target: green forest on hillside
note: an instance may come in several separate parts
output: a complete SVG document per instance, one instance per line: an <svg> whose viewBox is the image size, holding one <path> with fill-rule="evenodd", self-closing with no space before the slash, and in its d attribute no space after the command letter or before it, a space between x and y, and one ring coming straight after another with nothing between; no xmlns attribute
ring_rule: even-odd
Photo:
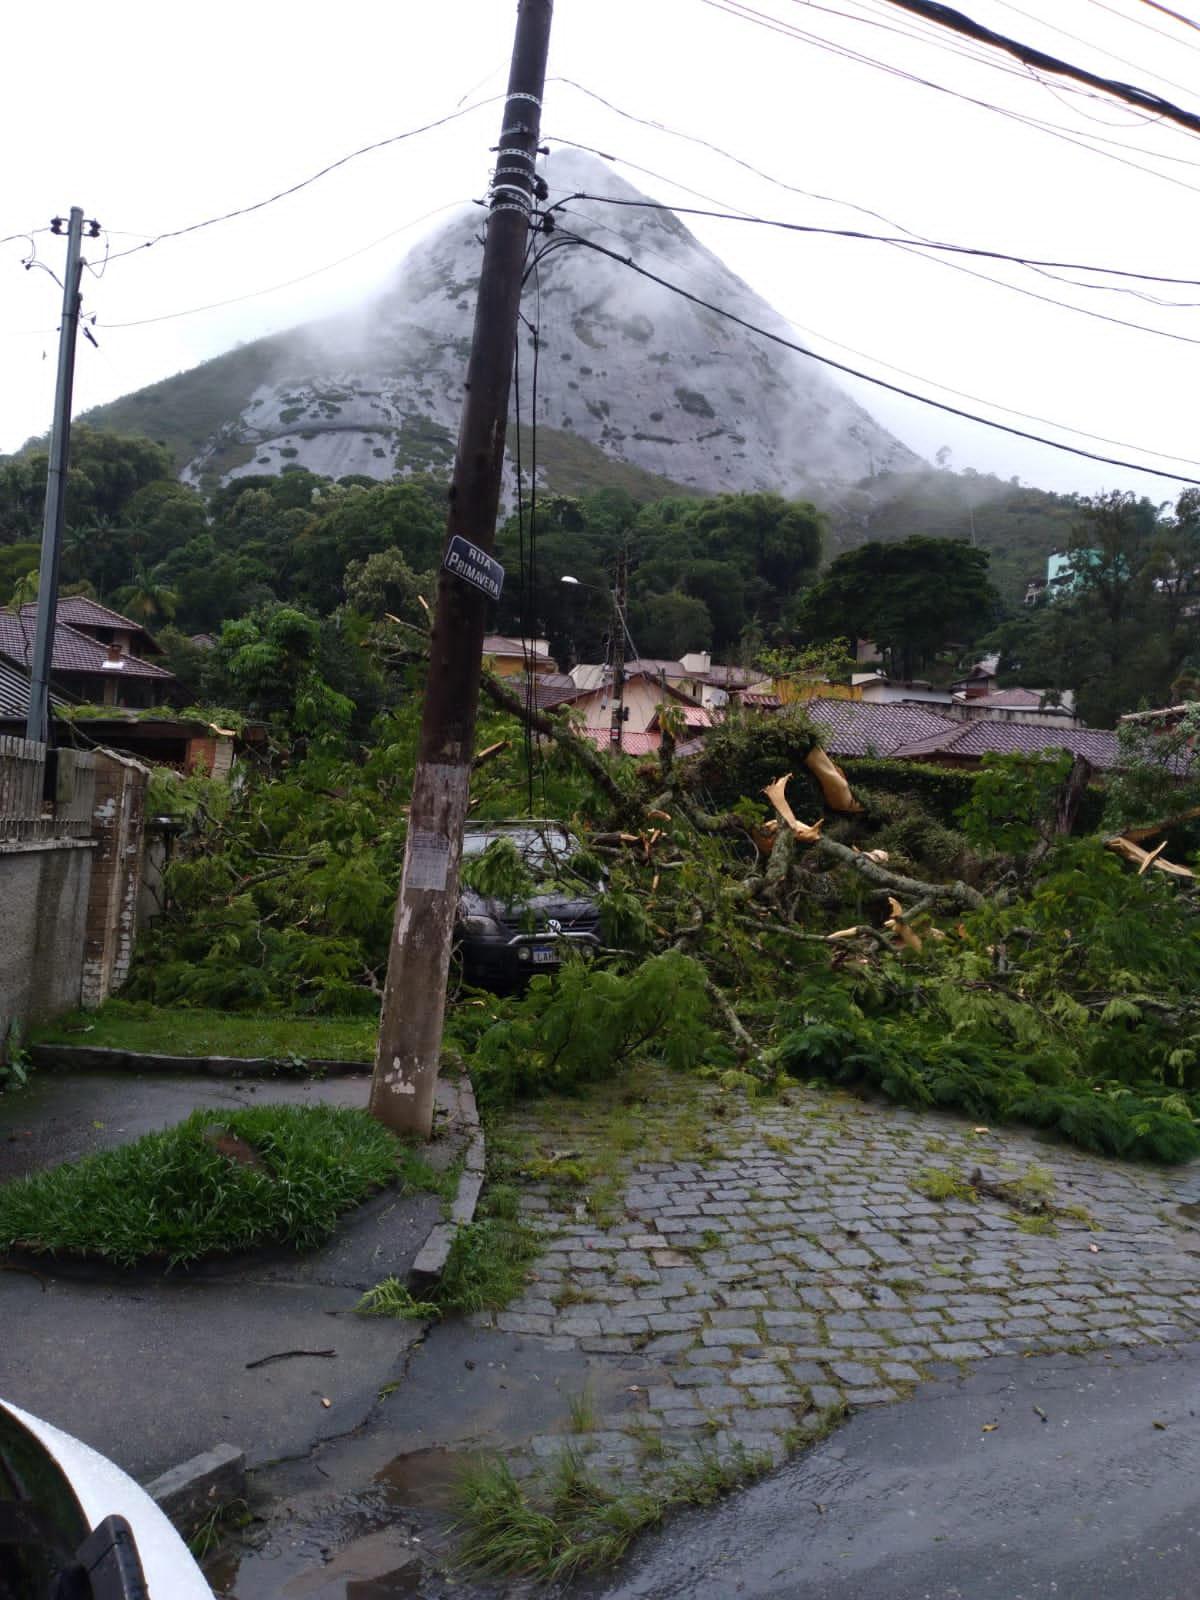
<svg viewBox="0 0 1200 1600"><path fill-rule="evenodd" d="M707 648L717 660L737 662L839 636L875 639L892 674L954 675L973 654L997 648L1010 679L1051 691L1075 689L1086 720L1103 725L1125 710L1186 695L1200 671L1190 613L1193 576L1200 567L1200 502L1189 491L1170 512L1123 494L1092 500L1052 495L976 475L934 471L867 481L824 508L767 494L705 496L662 493L667 486L645 474L597 484L589 456L583 493L544 492L499 527L496 550L509 578L489 624L498 632L546 636L560 665L603 658L611 615L610 594L620 551L629 552L628 623L638 653L664 659ZM430 475L332 481L295 466L276 476L243 476L206 494L179 481L166 446L78 426L74 429L62 567L64 591L90 594L158 630L191 697L237 705L238 689L224 669L222 651L199 653L188 636L230 628L235 649L283 607L315 624L326 656L353 657L363 631L391 616L421 627L445 538L446 482ZM35 448L0 461L0 603L34 597L47 455ZM1073 551L1073 577L1051 605L1022 606L1026 580L1043 574L1048 551ZM567 480L573 472L571 453L548 452Z"/></svg>

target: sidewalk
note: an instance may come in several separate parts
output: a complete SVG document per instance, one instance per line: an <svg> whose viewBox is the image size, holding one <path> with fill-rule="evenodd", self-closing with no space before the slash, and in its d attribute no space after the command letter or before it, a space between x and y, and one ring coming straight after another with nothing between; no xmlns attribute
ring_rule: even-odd
<svg viewBox="0 0 1200 1600"><path fill-rule="evenodd" d="M433 1327L411 1362L403 1402L382 1408L358 1435L256 1476L263 1517L224 1592L244 1600L302 1592L316 1600L346 1600L349 1575L364 1582L445 1554L446 1487L455 1465L482 1450L502 1449L519 1475L569 1460L617 1490L655 1490L665 1471L712 1459L781 1461L821 1435L843 1408L870 1410L956 1388L968 1373L1047 1372L1085 1350L1099 1363L1194 1346L1200 1336L1199 1235L1193 1221L1200 1165L1150 1170L1047 1144L1017 1129L985 1130L957 1116L915 1113L809 1089L750 1104L683 1077L640 1081L641 1100L622 1081L575 1100L533 1104L507 1116L492 1142L547 1170L543 1181L521 1186L523 1215L547 1240L526 1292L503 1311ZM962 1198L930 1199L931 1172L967 1180L979 1169L979 1190ZM1045 1212L1026 1211L992 1191L1020 1181L1049 1197ZM565 1175L569 1167L616 1171L606 1189ZM442 1595L427 1566L418 1592ZM521 1583L470 1592L525 1594Z"/></svg>
<svg viewBox="0 0 1200 1600"><path fill-rule="evenodd" d="M359 1213L324 1251L299 1261L279 1254L173 1276L151 1275L0 1272L0 1393L82 1436L141 1479L223 1441L247 1450L262 1521L227 1593L276 1596L292 1580L323 1600L429 1549L428 1480L474 1449L503 1447L522 1472L554 1460L564 1449L616 1487L652 1488L664 1469L704 1458L783 1460L842 1411L901 1402L920 1385L985 1370L991 1358L1154 1349L1199 1338L1200 1166L1139 1168L943 1114L919 1114L807 1089L750 1104L683 1077L641 1081L641 1100L616 1083L575 1101L535 1104L509 1116L500 1132L545 1178L520 1186L522 1214L547 1240L524 1294L505 1309L425 1330L351 1314L362 1289L408 1267L442 1210L430 1197L383 1198ZM0 1099L0 1177L26 1163L173 1122L197 1104L223 1106L271 1096L365 1104L366 1079L308 1084L41 1078L26 1095ZM612 1173L606 1192L565 1175L570 1167ZM403 1395L380 1407L379 1391L400 1381ZM250 1365L288 1351L337 1351Z"/></svg>
<svg viewBox="0 0 1200 1600"><path fill-rule="evenodd" d="M406 1350L422 1335L422 1325L353 1314L361 1293L392 1274L403 1278L432 1232L443 1223L443 1205L436 1196L385 1192L358 1210L323 1249L302 1257L277 1248L166 1273L15 1257L0 1272L0 1395L84 1439L142 1482L222 1443L244 1451L249 1466L299 1453L361 1425L384 1387L402 1375ZM181 1120L199 1106L223 1109L273 1102L366 1106L370 1082L366 1073L320 1081L46 1074L0 1098L0 1180L121 1143ZM431 1157L451 1161L464 1139L455 1087L439 1084L439 1108L454 1131L431 1147Z"/></svg>

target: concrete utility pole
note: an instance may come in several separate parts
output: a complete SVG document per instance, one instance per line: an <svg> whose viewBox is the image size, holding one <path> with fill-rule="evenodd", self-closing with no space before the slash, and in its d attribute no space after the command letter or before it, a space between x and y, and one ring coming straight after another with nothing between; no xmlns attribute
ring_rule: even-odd
<svg viewBox="0 0 1200 1600"><path fill-rule="evenodd" d="M67 256L63 284L63 303L55 401L46 489L37 608L26 739L46 744L49 733L49 683L54 640L59 568L64 519L73 379L80 304L81 256L83 213L80 207L71 207L67 235ZM62 218L53 219L52 230L60 233ZM92 222L93 237L99 226Z"/></svg>
<svg viewBox="0 0 1200 1600"><path fill-rule="evenodd" d="M503 572L491 558L502 478L508 408L525 254L535 190L535 165L553 0L520 0L486 233L466 389L450 495L446 552L439 578L426 691L401 882L384 994L370 1105L371 1113L395 1132L430 1135L439 1063L447 981L478 701L487 600L498 595Z"/></svg>

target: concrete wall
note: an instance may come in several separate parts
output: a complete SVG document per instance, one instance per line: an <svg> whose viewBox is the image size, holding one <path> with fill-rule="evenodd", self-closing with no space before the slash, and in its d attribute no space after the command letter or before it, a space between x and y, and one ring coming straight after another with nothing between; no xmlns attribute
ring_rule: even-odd
<svg viewBox="0 0 1200 1600"><path fill-rule="evenodd" d="M53 798L43 799L46 748L20 739L0 741L0 1059L11 1037L80 1005L97 1005L126 978L132 951L142 864L143 818L148 772L141 764L107 752L59 752Z"/></svg>
<svg viewBox="0 0 1200 1600"><path fill-rule="evenodd" d="M91 876L93 847L90 842L67 839L0 843L0 1049L15 1025L17 1032L79 1006L81 999L85 927Z"/></svg>

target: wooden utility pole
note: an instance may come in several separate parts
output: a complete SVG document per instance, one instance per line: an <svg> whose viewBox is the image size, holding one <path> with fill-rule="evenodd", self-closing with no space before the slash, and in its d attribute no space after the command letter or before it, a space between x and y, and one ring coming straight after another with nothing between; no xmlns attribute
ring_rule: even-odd
<svg viewBox="0 0 1200 1600"><path fill-rule="evenodd" d="M498 594L503 572L491 558L501 489L509 398L526 248L535 193L535 167L553 0L520 0L508 87L502 119L449 507L446 553L439 576L426 691L403 867L383 1001L370 1105L371 1113L396 1132L430 1135L440 1057L445 1000L478 702L487 602Z"/></svg>

